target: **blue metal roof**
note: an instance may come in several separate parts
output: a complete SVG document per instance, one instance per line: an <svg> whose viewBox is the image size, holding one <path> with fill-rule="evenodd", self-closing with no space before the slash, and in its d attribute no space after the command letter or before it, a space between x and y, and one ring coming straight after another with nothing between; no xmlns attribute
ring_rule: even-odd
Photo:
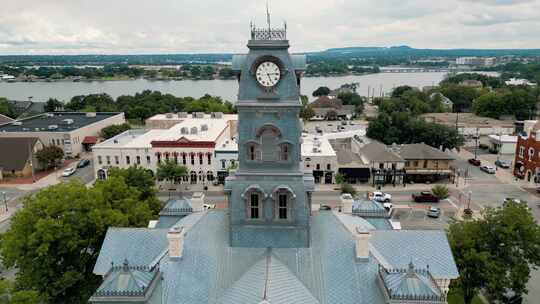
<svg viewBox="0 0 540 304"><path fill-rule="evenodd" d="M370 243L378 254L382 255L381 262L385 268L406 268L411 261L417 266L423 268L428 268L435 278L457 278L459 274L446 235L444 231L430 230L379 230L373 232Z"/></svg>
<svg viewBox="0 0 540 304"><path fill-rule="evenodd" d="M159 291L161 295L162 304L233 303L259 303L263 301L265 292L270 303L299 303L335 303L384 304L383 292L377 282L379 263L388 268L405 268L411 260L422 268L429 264L429 270L436 277L457 277L457 271L444 231L385 231L371 230L370 250L371 254L368 260L356 260L355 239L349 228L356 226L372 226L363 218L326 211L315 213L311 218L311 245L306 248L254 248L229 246L229 219L227 210L214 210L206 212L192 214L182 219L178 224L188 228L185 235L183 257L172 261L167 255L166 229L110 229L94 270L109 269L111 260L122 260L126 257L143 265L151 265L151 260L158 260L163 279ZM152 241L141 236L139 230L150 231L149 237L164 241Z"/></svg>
<svg viewBox="0 0 540 304"><path fill-rule="evenodd" d="M390 297L397 298L408 298L412 299L415 298L434 299L444 296L426 270L414 269L414 265L411 264L408 269L391 270L381 269L380 273L387 290Z"/></svg>

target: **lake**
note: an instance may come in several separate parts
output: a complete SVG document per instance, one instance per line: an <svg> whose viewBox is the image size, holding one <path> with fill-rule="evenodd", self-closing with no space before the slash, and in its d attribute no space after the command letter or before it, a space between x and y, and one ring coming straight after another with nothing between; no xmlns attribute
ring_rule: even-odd
<svg viewBox="0 0 540 304"><path fill-rule="evenodd" d="M0 82L0 97L5 97L14 100L27 100L31 95L34 101L45 101L51 97L66 101L70 100L73 96L96 93L106 93L115 98L121 95L133 95L144 90L155 90L181 97L189 96L199 97L207 93L234 102L237 96L238 84L236 80L194 80L172 81L153 81L142 79L135 80L78 82L61 81L57 82L18 82L14 83ZM355 82L359 83L358 94L368 96L368 89L371 88L371 96L375 88L375 95L379 96L381 91L388 94L395 86L406 85L417 87L436 85L444 78L446 72L414 72L412 73L383 73L355 76L327 77L306 77L302 79L302 94L310 96L312 92L320 86L326 86L332 89L337 88L343 84Z"/></svg>

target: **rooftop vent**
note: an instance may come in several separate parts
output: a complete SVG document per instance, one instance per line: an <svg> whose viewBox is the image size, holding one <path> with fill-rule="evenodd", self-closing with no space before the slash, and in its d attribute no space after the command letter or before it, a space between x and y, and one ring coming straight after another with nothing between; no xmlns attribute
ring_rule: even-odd
<svg viewBox="0 0 540 304"><path fill-rule="evenodd" d="M188 113L186 112L179 112L178 114L178 118L186 118L188 117Z"/></svg>
<svg viewBox="0 0 540 304"><path fill-rule="evenodd" d="M204 118L204 112L194 112L192 115L193 118Z"/></svg>
<svg viewBox="0 0 540 304"><path fill-rule="evenodd" d="M114 139L113 142L114 144L118 144L119 143L117 139Z"/></svg>
<svg viewBox="0 0 540 304"><path fill-rule="evenodd" d="M96 117L96 113L94 112L87 112L86 115L86 117Z"/></svg>
<svg viewBox="0 0 540 304"><path fill-rule="evenodd" d="M166 113L166 118L168 119L172 119L173 117L173 113Z"/></svg>
<svg viewBox="0 0 540 304"><path fill-rule="evenodd" d="M198 132L197 127L192 127L190 131L190 134L197 134Z"/></svg>
<svg viewBox="0 0 540 304"><path fill-rule="evenodd" d="M208 125L207 124L203 124L202 126L201 124L201 131L208 131Z"/></svg>
<svg viewBox="0 0 540 304"><path fill-rule="evenodd" d="M212 112L211 114L211 118L220 119L223 117L223 113L221 112Z"/></svg>
<svg viewBox="0 0 540 304"><path fill-rule="evenodd" d="M58 125L49 125L48 128L48 130L54 130L58 129Z"/></svg>

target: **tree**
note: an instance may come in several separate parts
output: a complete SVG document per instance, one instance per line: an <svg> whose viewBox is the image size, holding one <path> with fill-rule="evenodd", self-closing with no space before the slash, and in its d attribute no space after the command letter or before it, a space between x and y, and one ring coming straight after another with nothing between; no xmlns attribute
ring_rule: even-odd
<svg viewBox="0 0 540 304"><path fill-rule="evenodd" d="M31 290L16 290L12 282L4 279L0 280L0 304L38 304L42 303L41 297L39 295L37 291Z"/></svg>
<svg viewBox="0 0 540 304"><path fill-rule="evenodd" d="M312 95L313 97L326 96L330 93L331 90L328 87L322 86L318 88L312 93Z"/></svg>
<svg viewBox="0 0 540 304"><path fill-rule="evenodd" d="M396 98L398 98L402 96L405 92L409 91L414 90L411 86L405 85L401 86L399 86L393 89L392 94L391 92L391 97Z"/></svg>
<svg viewBox="0 0 540 304"><path fill-rule="evenodd" d="M345 176L341 173L337 173L335 176L335 180L337 184L343 184L345 180Z"/></svg>
<svg viewBox="0 0 540 304"><path fill-rule="evenodd" d="M344 182L341 186L341 192L342 194L347 193L353 195L351 196L355 196L357 194L356 190L352 185L345 183Z"/></svg>
<svg viewBox="0 0 540 304"><path fill-rule="evenodd" d="M58 109L63 109L63 103L62 103L56 99L52 98L49 98L45 104L44 107L44 111L47 112L54 112L60 110Z"/></svg>
<svg viewBox="0 0 540 304"><path fill-rule="evenodd" d="M57 146L46 146L39 150L35 155L42 168L47 169L54 167L56 165L63 159L64 155L63 149Z"/></svg>
<svg viewBox="0 0 540 304"><path fill-rule="evenodd" d="M172 183L176 180L186 175L188 171L186 167L178 164L172 160L166 160L158 164L157 173L157 180L166 180Z"/></svg>
<svg viewBox="0 0 540 304"><path fill-rule="evenodd" d="M0 97L0 114L13 118L14 118L17 116L15 112L15 110L12 104L8 102L8 100Z"/></svg>
<svg viewBox="0 0 540 304"><path fill-rule="evenodd" d="M469 304L476 293L481 289L485 289L493 300L503 301L506 291L512 290L516 295L521 295L527 292L526 285L530 277L530 269L540 266L540 228L528 208L526 203L507 201L504 208L487 208L480 220L456 221L450 225L448 238L460 273L458 284L464 293L465 303Z"/></svg>
<svg viewBox="0 0 540 304"><path fill-rule="evenodd" d="M111 125L103 128L100 132L100 136L104 138L104 139L108 139L113 137L126 131L131 129L131 126L127 123L122 123L124 124L115 125Z"/></svg>
<svg viewBox="0 0 540 304"><path fill-rule="evenodd" d="M23 202L24 207L16 213L12 220L10 229L3 235L0 250L5 267L17 267L18 272L15 284L24 290L36 290L48 303L85 303L100 282L100 278L91 273L108 227L146 226L152 215L148 207L144 208L138 199L139 193L137 189L127 186L122 178L110 178L105 181L99 181L95 188L87 188L84 184L74 181L48 187L33 195L26 197Z"/></svg>
<svg viewBox="0 0 540 304"><path fill-rule="evenodd" d="M301 95L301 98L302 108L300 112L300 117L305 121L307 121L311 119L315 114L314 110L313 109L309 104L309 101L307 96L303 95Z"/></svg>
<svg viewBox="0 0 540 304"><path fill-rule="evenodd" d="M441 199L445 199L448 198L449 194L449 191L447 186L443 185L437 185L432 188L433 195L434 194L437 198Z"/></svg>

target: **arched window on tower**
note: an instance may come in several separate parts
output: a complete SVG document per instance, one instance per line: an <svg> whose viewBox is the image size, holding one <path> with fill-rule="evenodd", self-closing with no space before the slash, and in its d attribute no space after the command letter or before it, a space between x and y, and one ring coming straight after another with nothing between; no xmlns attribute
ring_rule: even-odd
<svg viewBox="0 0 540 304"><path fill-rule="evenodd" d="M249 198L249 203L248 218L253 219L257 219L261 218L261 211L260 194L257 192L251 192Z"/></svg>
<svg viewBox="0 0 540 304"><path fill-rule="evenodd" d="M284 143L280 145L280 160L283 161L289 161L290 155L290 146L288 143Z"/></svg>

